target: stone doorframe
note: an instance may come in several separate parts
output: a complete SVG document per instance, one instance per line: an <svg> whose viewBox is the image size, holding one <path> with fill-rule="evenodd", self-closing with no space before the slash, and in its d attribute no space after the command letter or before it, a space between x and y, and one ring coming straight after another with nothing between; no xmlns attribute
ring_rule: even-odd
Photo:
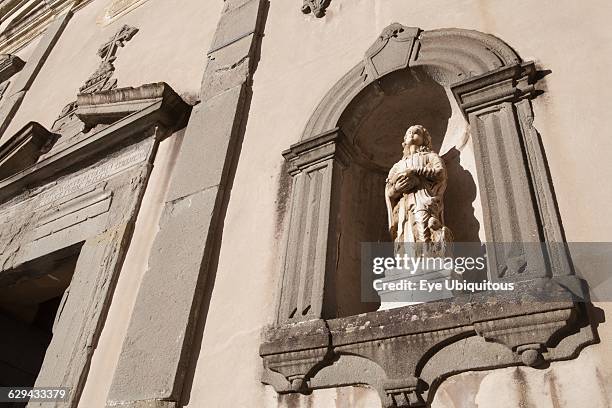
<svg viewBox="0 0 612 408"><path fill-rule="evenodd" d="M262 382L273 385L279 393L306 392L319 388L367 384L377 389L385 407L411 407L428 405L441 381L451 375L464 371L519 365L541 366L547 362L575 357L583 347L597 339L588 319L585 305L576 302L573 293L583 294L583 283L574 276L539 135L534 127L531 100L538 95L534 85L539 78L533 62L523 62L513 49L494 36L463 29L422 30L393 23L384 30L359 63L334 85L316 108L300 141L284 152L293 181L289 228L276 325L266 329L260 351L265 369ZM442 301L340 318L332 314L338 230L336 213L341 169L355 160L351 139L341 131L340 118L351 102L388 73L415 68L425 69L435 81L450 89L471 128L487 242L542 243L546 250L533 250L522 245L518 254L487 245L490 279L515 282L516 291L506 297L484 293ZM381 88L369 94L373 99L385 97Z"/></svg>
<svg viewBox="0 0 612 408"><path fill-rule="evenodd" d="M8 285L28 277L28 265L49 254L64 256L67 251L79 254L73 276L61 302L53 329L53 336L34 386L58 386L70 388L68 401L53 403L29 403L27 407L40 406L76 407L87 376L91 359L102 330L116 281L131 239L136 219L152 168L159 142L185 125L191 108L166 84L160 83L79 96L77 114L97 128L74 135L53 134L40 125L30 123L0 149L0 166L9 165L13 175L0 181L0 285ZM14 169L21 162L22 169Z"/></svg>

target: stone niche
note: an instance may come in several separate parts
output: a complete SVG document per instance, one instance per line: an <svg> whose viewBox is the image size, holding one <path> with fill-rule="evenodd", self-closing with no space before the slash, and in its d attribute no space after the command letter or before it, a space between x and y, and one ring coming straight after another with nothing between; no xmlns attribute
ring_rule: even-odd
<svg viewBox="0 0 612 408"><path fill-rule="evenodd" d="M534 86L541 76L532 62L524 62L507 44L495 37L475 31L456 29L425 31L395 23L384 29L360 62L333 86L312 114L300 141L283 152L292 180L290 212L276 323L266 329L260 351L265 369L262 381L282 394L349 385L369 385L378 391L385 407L424 407L431 401L439 383L449 376L464 371L519 365L544 366L551 361L571 358L596 339L583 282L574 276L539 136L534 127L531 100L539 95ZM360 268L360 242L389 241L383 187L390 166L400 158L403 132L412 124L422 124L431 131L434 149L445 160L450 185L445 196L445 222L455 234L455 241L477 243L487 252L487 277L493 281L513 282L516 289L504 295L481 292L451 299L378 311L378 303L362 303ZM510 246L498 246L494 243L514 243Z"/></svg>
<svg viewBox="0 0 612 408"><path fill-rule="evenodd" d="M134 88L124 88L80 95L71 107L71 115L62 117L61 124L50 131L36 123L30 123L6 141L0 149L0 311L0 328L16 336L4 336L0 364L0 379L4 385L43 386L59 384L70 389L69 399L56 406L77 406L93 352L96 347L120 269L130 241L136 218L160 141L185 126L191 108L166 83L156 83ZM16 377L11 368L18 367L21 374ZM28 356L15 364L15 356ZM30 407L39 405L31 401Z"/></svg>

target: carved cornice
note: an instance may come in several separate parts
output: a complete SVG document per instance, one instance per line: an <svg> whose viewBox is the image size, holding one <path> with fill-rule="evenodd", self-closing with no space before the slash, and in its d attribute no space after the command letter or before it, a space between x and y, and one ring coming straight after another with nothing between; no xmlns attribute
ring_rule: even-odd
<svg viewBox="0 0 612 408"><path fill-rule="evenodd" d="M293 145L288 149L283 152L283 155L290 164L289 173L294 174L308 167L329 159L335 159L344 165L348 164L348 158L355 155L353 149L347 142L346 137L339 128L337 128L307 140L302 141Z"/></svg>
<svg viewBox="0 0 612 408"><path fill-rule="evenodd" d="M82 113L91 123L124 116L109 126L98 131L80 135L74 142L58 143L47 153L38 157L34 163L25 162L10 171L11 175L0 182L0 202L4 201L23 189L50 178L71 166L95 158L129 142L133 142L146 136L147 131L156 126L164 128L164 135L185 126L192 107L186 103L165 83L157 83L135 88L124 88L106 92L99 95L83 96L84 106Z"/></svg>
<svg viewBox="0 0 612 408"><path fill-rule="evenodd" d="M25 62L18 57L13 55L7 54L0 54L0 84L7 80L22 69L25 64Z"/></svg>
<svg viewBox="0 0 612 408"><path fill-rule="evenodd" d="M320 18L325 16L326 10L332 0L304 0L302 5L301 10L304 14L308 14L312 13L315 17Z"/></svg>
<svg viewBox="0 0 612 408"><path fill-rule="evenodd" d="M75 115L89 127L94 127L100 124L111 124L131 114L142 110L156 103L161 103L162 112L168 113L170 118L159 118L165 126L185 126L185 118L180 119L177 124L175 119L185 114L185 102L165 83L148 84L135 88L129 87L88 94L78 94Z"/></svg>
<svg viewBox="0 0 612 408"><path fill-rule="evenodd" d="M539 366L548 362L570 358L586 345L594 343L596 338L581 308L575 305L571 295L553 281L546 281L538 292L526 287L521 289L519 297L511 298L483 293L470 296L329 320L320 319L268 328L260 351L266 369L283 375L284 381L277 378L268 382L280 393L295 392L308 392L314 389L353 384L368 384L378 389L385 407L424 407L441 381L451 375L465 371L522 365ZM359 378L342 371L345 356L358 356L363 358L361 366L351 365L351 369L365 373L381 366L386 376ZM451 361L457 346L464 350L477 349L479 354Z"/></svg>
<svg viewBox="0 0 612 408"><path fill-rule="evenodd" d="M21 129L2 145L0 149L0 180L9 176L23 168L33 164L37 161L41 154L47 153L58 136L50 132L37 122L30 122Z"/></svg>
<svg viewBox="0 0 612 408"><path fill-rule="evenodd" d="M452 91L462 110L465 114L507 101L516 102L523 98L528 98L535 95L536 70L533 61L501 68L488 73L467 79L451 86Z"/></svg>

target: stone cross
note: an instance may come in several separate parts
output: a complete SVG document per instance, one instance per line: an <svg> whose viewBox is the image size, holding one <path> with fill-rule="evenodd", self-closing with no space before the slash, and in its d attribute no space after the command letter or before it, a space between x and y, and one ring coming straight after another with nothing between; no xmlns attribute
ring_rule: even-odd
<svg viewBox="0 0 612 408"><path fill-rule="evenodd" d="M102 59L98 68L83 85L79 89L80 93L93 93L116 88L117 80L112 78L115 68L113 63L116 59L116 53L119 47L123 47L138 31L138 29L125 24L116 34L99 48L97 53Z"/></svg>

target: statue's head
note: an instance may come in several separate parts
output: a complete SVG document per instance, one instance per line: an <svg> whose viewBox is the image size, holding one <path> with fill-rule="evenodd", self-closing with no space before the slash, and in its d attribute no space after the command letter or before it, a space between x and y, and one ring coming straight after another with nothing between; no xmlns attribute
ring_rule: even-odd
<svg viewBox="0 0 612 408"><path fill-rule="evenodd" d="M432 150L432 142L431 137L429 133L425 127L421 125L413 125L407 129L402 146L406 147L411 146L416 146L424 148L422 149Z"/></svg>

